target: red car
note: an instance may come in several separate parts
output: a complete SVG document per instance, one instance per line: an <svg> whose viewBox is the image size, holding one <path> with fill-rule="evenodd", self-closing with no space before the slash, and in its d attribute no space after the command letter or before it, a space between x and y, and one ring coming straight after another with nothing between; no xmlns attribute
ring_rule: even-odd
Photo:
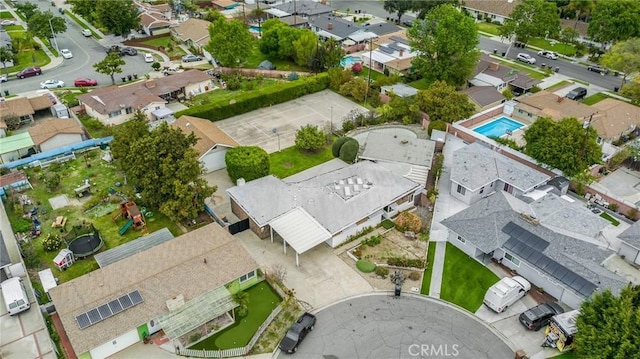
<svg viewBox="0 0 640 359"><path fill-rule="evenodd" d="M74 85L76 87L80 87L97 86L97 80L93 79L85 78L79 78L75 80Z"/></svg>
<svg viewBox="0 0 640 359"><path fill-rule="evenodd" d="M38 67L29 67L24 69L16 74L17 78L22 79L26 77L37 76L35 75L40 75L42 74L42 70Z"/></svg>

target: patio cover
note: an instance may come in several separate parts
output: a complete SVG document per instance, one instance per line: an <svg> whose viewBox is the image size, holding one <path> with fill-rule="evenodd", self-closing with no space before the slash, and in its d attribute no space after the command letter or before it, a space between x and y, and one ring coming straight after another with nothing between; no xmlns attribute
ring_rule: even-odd
<svg viewBox="0 0 640 359"><path fill-rule="evenodd" d="M7 137L2 138L0 141L0 153L4 154L23 149L33 147L34 143L28 131Z"/></svg>
<svg viewBox="0 0 640 359"><path fill-rule="evenodd" d="M157 119L161 119L167 116L173 115L174 113L174 111L169 108L165 107L163 108L162 108L152 111L152 115L156 117Z"/></svg>
<svg viewBox="0 0 640 359"><path fill-rule="evenodd" d="M303 208L297 207L278 217L269 223L271 229L276 231L284 240L287 243L295 250L297 254L301 254L323 242L331 238L331 234L323 227L307 212Z"/></svg>
<svg viewBox="0 0 640 359"><path fill-rule="evenodd" d="M378 35L372 32L358 32L348 36L348 38L354 41L359 43L367 40L376 38L379 36Z"/></svg>
<svg viewBox="0 0 640 359"><path fill-rule="evenodd" d="M274 8L270 8L266 10L265 11L265 12L274 16L278 18L285 17L290 15L292 15L287 12L279 9Z"/></svg>
<svg viewBox="0 0 640 359"><path fill-rule="evenodd" d="M166 335L172 340L178 339L181 336L188 333L199 326L239 306L232 298L230 293L224 285L215 289L188 302L183 306L176 310L164 315L159 318L159 322Z"/></svg>

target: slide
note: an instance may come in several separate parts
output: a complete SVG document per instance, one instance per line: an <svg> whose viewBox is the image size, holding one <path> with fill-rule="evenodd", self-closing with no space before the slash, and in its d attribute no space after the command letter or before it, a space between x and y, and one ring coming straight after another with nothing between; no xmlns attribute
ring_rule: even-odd
<svg viewBox="0 0 640 359"><path fill-rule="evenodd" d="M133 224L133 220L129 219L123 226L119 231L120 236L121 235L124 235Z"/></svg>

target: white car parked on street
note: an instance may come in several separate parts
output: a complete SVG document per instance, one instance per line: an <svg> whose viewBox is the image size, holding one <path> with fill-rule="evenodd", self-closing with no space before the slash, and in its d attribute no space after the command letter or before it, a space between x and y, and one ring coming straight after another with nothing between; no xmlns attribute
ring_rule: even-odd
<svg viewBox="0 0 640 359"><path fill-rule="evenodd" d="M144 59L146 63L150 63L154 62L154 58L152 54L150 53L145 53L144 55Z"/></svg>
<svg viewBox="0 0 640 359"><path fill-rule="evenodd" d="M66 49L62 49L61 48L60 53L64 59L69 59L73 57L73 55L70 50Z"/></svg>
<svg viewBox="0 0 640 359"><path fill-rule="evenodd" d="M47 89L60 88L64 87L64 82L59 80L47 80L45 81L40 83L40 87L43 89Z"/></svg>
<svg viewBox="0 0 640 359"><path fill-rule="evenodd" d="M529 55L525 53L518 53L517 57L515 58L519 61L520 61L531 64L535 64L536 60L536 59Z"/></svg>
<svg viewBox="0 0 640 359"><path fill-rule="evenodd" d="M539 56L544 57L548 59L555 60L559 58L559 55L556 53L552 51L542 50L543 51L539 51L538 54Z"/></svg>

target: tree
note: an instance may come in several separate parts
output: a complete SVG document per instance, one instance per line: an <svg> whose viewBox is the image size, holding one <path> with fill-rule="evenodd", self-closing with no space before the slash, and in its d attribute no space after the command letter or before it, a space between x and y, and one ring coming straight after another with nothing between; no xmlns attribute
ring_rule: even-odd
<svg viewBox="0 0 640 359"><path fill-rule="evenodd" d="M340 147L340 153L339 158L345 162L352 163L356 160L359 149L359 142L355 139L351 138Z"/></svg>
<svg viewBox="0 0 640 359"><path fill-rule="evenodd" d="M400 22L402 16L413 9L414 4L413 0L385 0L383 5L383 9L387 11L389 14L396 13L397 17L397 21Z"/></svg>
<svg viewBox="0 0 640 359"><path fill-rule="evenodd" d="M367 94L367 82L364 78L360 77L354 77L348 82L343 84L340 88L339 92L341 95L353 97L356 101L360 102L364 101Z"/></svg>
<svg viewBox="0 0 640 359"><path fill-rule="evenodd" d="M228 173L233 183L236 183L239 178L243 178L248 182L268 175L270 171L269 157L265 150L256 146L239 146L228 150L225 156L225 161Z"/></svg>
<svg viewBox="0 0 640 359"><path fill-rule="evenodd" d="M398 121L407 125L416 123L416 119L418 118L419 110L418 106L413 98L408 98L392 95L389 103L381 106L378 109L380 116L385 122Z"/></svg>
<svg viewBox="0 0 640 359"><path fill-rule="evenodd" d="M317 126L311 124L301 127L301 129L296 132L295 144L298 149L303 151L314 152L318 152L324 148L326 144L326 136L324 132Z"/></svg>
<svg viewBox="0 0 640 359"><path fill-rule="evenodd" d="M201 164L198 160L198 155L192 147L198 140L192 133L188 137L181 130L170 127L164 122L151 132L142 130L141 124L135 124L128 128L139 131L139 136L135 138L123 130L114 133L114 141L118 141L121 146L118 150L119 160L132 182L140 187L142 198L146 204L159 209L162 213L175 220L180 220L197 217L198 213L204 210L204 199L210 196L215 191L215 187L210 187L204 179L200 177L203 172ZM121 139L123 135L129 136L125 139Z"/></svg>
<svg viewBox="0 0 640 359"><path fill-rule="evenodd" d="M592 12L591 19L588 26L587 33L590 38L600 43L615 42L629 39L633 37L640 37L640 2L633 0L598 0Z"/></svg>
<svg viewBox="0 0 640 359"><path fill-rule="evenodd" d="M259 41L259 48L262 53L270 57L278 57L279 41L279 29L288 26L278 19L269 19L262 24L262 36Z"/></svg>
<svg viewBox="0 0 640 359"><path fill-rule="evenodd" d="M237 312L237 313L239 317L243 317L247 315L248 313L248 305L250 301L250 298L248 294L244 291L240 291L233 295L233 299L239 306Z"/></svg>
<svg viewBox="0 0 640 359"><path fill-rule="evenodd" d="M93 65L96 72L110 76L112 81L112 84L115 85L115 79L114 75L117 73L122 73L122 68L126 63L120 56L117 52L110 52L103 60Z"/></svg>
<svg viewBox="0 0 640 359"><path fill-rule="evenodd" d="M126 171L128 164L124 161L129 151L130 153L133 144L140 138L147 136L149 133L149 127L145 116L141 111L137 111L132 119L119 126L114 127L113 133L114 139L109 145L111 150L111 153L119 166L124 171ZM119 160L123 158L123 162Z"/></svg>
<svg viewBox="0 0 640 359"><path fill-rule="evenodd" d="M459 1L457 0L428 0L430 1L414 0L412 10L418 13L418 19L425 19L427 14L435 8L443 4L449 4L453 6L457 5Z"/></svg>
<svg viewBox="0 0 640 359"><path fill-rule="evenodd" d="M410 46L417 54L412 63L419 73L428 81L441 80L457 86L463 85L476 67L480 54L477 48L479 42L476 25L473 19L459 11L451 5L440 5L429 12L424 21L416 22L408 31Z"/></svg>
<svg viewBox="0 0 640 359"><path fill-rule="evenodd" d="M592 164L599 163L602 157L601 147L597 143L598 134L592 127L586 126L575 118L565 118L559 121L555 121L549 118L539 118L525 131L524 136L526 143L524 152L541 163L562 170L565 175L571 177L575 176L589 168Z"/></svg>
<svg viewBox="0 0 640 359"><path fill-rule="evenodd" d="M332 145L332 153L333 157L338 158L340 154L340 150L343 144L352 139L351 137L342 136L342 137L337 138Z"/></svg>
<svg viewBox="0 0 640 359"><path fill-rule="evenodd" d="M570 0L570 1L567 7L571 10L574 10L576 13L576 20L573 29L575 30L579 21L581 16L588 16L594 8L594 0Z"/></svg>
<svg viewBox="0 0 640 359"><path fill-rule="evenodd" d="M310 64L312 60L315 55L318 41L318 36L310 30L304 29L300 31L298 39L293 42L294 57L296 64L301 65L301 66Z"/></svg>
<svg viewBox="0 0 640 359"><path fill-rule="evenodd" d="M431 121L443 121L451 123L461 120L470 116L474 113L475 108L469 100L468 96L455 90L453 86L449 85L442 81L436 81L425 90L419 91L416 97L416 102L420 110L428 114Z"/></svg>
<svg viewBox="0 0 640 359"><path fill-rule="evenodd" d="M140 20L138 8L132 0L97 0L94 6L95 6L94 10L97 16L97 21L109 31L124 38L128 36L131 31L138 28Z"/></svg>
<svg viewBox="0 0 640 359"><path fill-rule="evenodd" d="M319 46L318 52L316 55L319 60L318 62L319 66L319 71L322 71L335 68L340 68L340 60L344 57L345 53L344 49L341 46L335 39L331 38L323 42Z"/></svg>
<svg viewBox="0 0 640 359"><path fill-rule="evenodd" d="M96 2L95 0L66 0L71 5L72 11L76 14L81 15L83 19L89 22L95 21L94 10L95 10Z"/></svg>
<svg viewBox="0 0 640 359"><path fill-rule="evenodd" d="M555 3L542 0L522 0L524 1L516 6L508 19L506 19L503 25L499 30L500 34L503 38L510 38L515 35L517 40L526 43L533 37L554 37L559 33L560 27L560 19Z"/></svg>
<svg viewBox="0 0 640 359"><path fill-rule="evenodd" d="M0 46L0 62L2 62L3 67L5 71L5 73L8 77L8 69L6 65L8 62L13 63L15 60L14 55L10 50L3 46Z"/></svg>
<svg viewBox="0 0 640 359"><path fill-rule="evenodd" d="M562 43L566 44L570 44L575 42L575 41L579 36L580 35L578 31L571 27L565 27L560 31L559 35L559 39Z"/></svg>
<svg viewBox="0 0 640 359"><path fill-rule="evenodd" d="M633 81L629 82L623 86L621 91L622 95L630 99L633 104L640 107L640 78L636 77Z"/></svg>
<svg viewBox="0 0 640 359"><path fill-rule="evenodd" d="M601 58L601 64L623 73L623 76L620 88L623 87L626 82L627 75L640 71L640 38L631 38L631 39L619 42L612 46L610 50Z"/></svg>
<svg viewBox="0 0 640 359"><path fill-rule="evenodd" d="M15 6L17 10L21 12L24 16L27 22L28 22L32 15L33 16L36 12L40 12L38 6L30 2L26 2L24 3L17 3Z"/></svg>
<svg viewBox="0 0 640 359"><path fill-rule="evenodd" d="M227 21L223 18L219 18L209 27L210 40L205 49L210 52L223 66L232 67L237 67L246 59L250 56L253 50L253 37L241 21L235 20Z"/></svg>
<svg viewBox="0 0 640 359"><path fill-rule="evenodd" d="M30 17L27 25L29 31L33 33L41 39L49 39L57 34L65 32L67 28L65 19L55 16L51 11L43 12L38 11Z"/></svg>
<svg viewBox="0 0 640 359"><path fill-rule="evenodd" d="M221 14L219 10L215 9L210 9L203 15L203 19L212 23L216 21L221 18L224 18L224 15Z"/></svg>
<svg viewBox="0 0 640 359"><path fill-rule="evenodd" d="M576 324L577 331L574 337L576 357L583 358L637 358L640 351L640 304L640 286L627 285L616 297L608 289L603 292L596 292L593 296L582 303Z"/></svg>

